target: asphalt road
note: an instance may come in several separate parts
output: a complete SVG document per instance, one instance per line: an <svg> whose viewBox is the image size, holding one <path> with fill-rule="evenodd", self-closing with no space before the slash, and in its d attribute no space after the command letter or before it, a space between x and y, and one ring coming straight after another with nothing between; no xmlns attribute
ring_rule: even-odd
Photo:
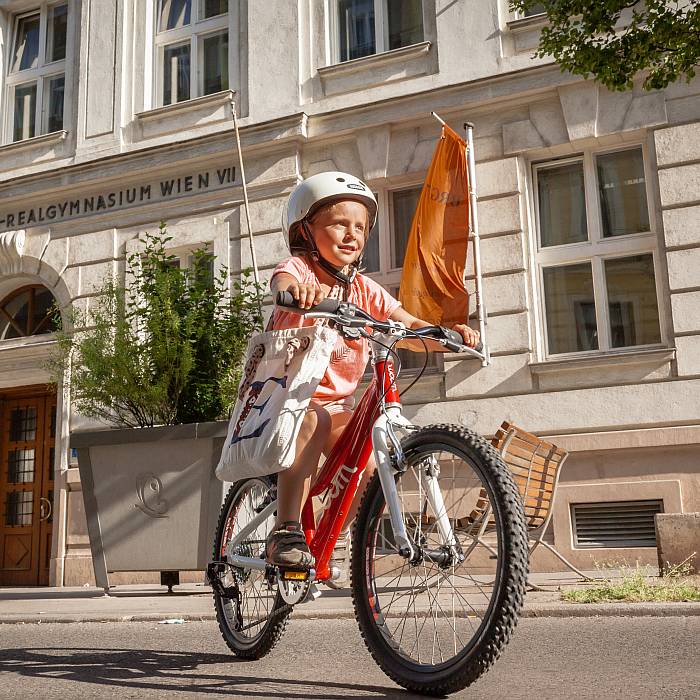
<svg viewBox="0 0 700 700"><path fill-rule="evenodd" d="M292 620L282 640L269 656L259 662L239 662L229 653L213 622L188 622L179 626L150 623L95 623L0 625L0 697L17 699L88 698L212 698L225 696L262 699L273 698L407 698L416 697L396 687L376 666L364 647L353 620ZM538 618L522 620L512 642L492 669L470 688L453 696L462 698L515 699L658 698L680 700L700 697L700 617L644 618Z"/></svg>

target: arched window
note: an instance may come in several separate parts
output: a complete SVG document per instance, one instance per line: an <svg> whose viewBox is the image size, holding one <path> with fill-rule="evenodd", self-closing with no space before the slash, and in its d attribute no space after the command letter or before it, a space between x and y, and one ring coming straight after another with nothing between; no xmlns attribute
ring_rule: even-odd
<svg viewBox="0 0 700 700"><path fill-rule="evenodd" d="M16 290L0 302L0 340L50 333L57 329L54 319L57 315L52 294L49 290L41 285L29 285Z"/></svg>

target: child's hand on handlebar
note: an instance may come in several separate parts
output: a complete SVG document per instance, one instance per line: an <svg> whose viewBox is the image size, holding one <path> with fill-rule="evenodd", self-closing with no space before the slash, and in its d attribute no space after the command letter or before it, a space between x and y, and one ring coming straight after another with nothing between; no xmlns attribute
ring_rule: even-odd
<svg viewBox="0 0 700 700"><path fill-rule="evenodd" d="M471 348L475 348L479 342L480 336L479 332L465 324L456 324L452 326L452 330L460 333L466 345Z"/></svg>
<svg viewBox="0 0 700 700"><path fill-rule="evenodd" d="M292 294L293 298L300 308L307 309L320 303L326 296L324 292L319 286L312 284L306 284L294 282L287 287L286 291Z"/></svg>

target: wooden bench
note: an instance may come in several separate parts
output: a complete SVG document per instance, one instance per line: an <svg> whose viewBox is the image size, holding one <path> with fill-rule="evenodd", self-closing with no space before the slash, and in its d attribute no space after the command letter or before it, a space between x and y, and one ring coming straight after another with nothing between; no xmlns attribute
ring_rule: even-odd
<svg viewBox="0 0 700 700"><path fill-rule="evenodd" d="M568 455L566 451L508 422L504 422L494 436L491 443L510 470L523 502L526 525L528 530L529 550L530 555L541 545L547 549L571 570L585 579L589 578L571 563L548 542L544 538L552 518L554 501L562 467ZM467 519L473 524L481 523L481 532L485 533L494 523L486 491L482 488L474 509Z"/></svg>

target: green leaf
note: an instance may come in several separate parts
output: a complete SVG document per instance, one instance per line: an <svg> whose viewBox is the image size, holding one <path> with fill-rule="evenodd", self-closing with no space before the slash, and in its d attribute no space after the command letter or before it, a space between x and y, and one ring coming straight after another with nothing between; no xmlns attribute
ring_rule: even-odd
<svg viewBox="0 0 700 700"><path fill-rule="evenodd" d="M176 258L167 252L168 233L163 222L157 234L144 233L144 249L127 257L124 286L114 278L106 282L86 313L69 312L67 330L57 330L58 350L47 364L55 382L64 381L70 389L73 404L84 415L123 426L144 427L162 424L208 421L225 417L233 404L248 338L262 326L258 302L263 290L251 283L248 272L229 287L229 272L224 266L213 276L215 257L203 249L194 252L192 269L181 270Z"/></svg>
<svg viewBox="0 0 700 700"><path fill-rule="evenodd" d="M538 4L543 6L547 16L547 24L542 30L536 57L554 57L563 71L596 79L610 90L630 90L640 72L643 76L642 86L646 90L661 89L680 79L689 81L695 76L695 67L700 61L700 2L668 2L664 0L648 0L644 2L629 2L622 0L546 0L539 2L532 0L511 0L511 8L522 13Z"/></svg>

